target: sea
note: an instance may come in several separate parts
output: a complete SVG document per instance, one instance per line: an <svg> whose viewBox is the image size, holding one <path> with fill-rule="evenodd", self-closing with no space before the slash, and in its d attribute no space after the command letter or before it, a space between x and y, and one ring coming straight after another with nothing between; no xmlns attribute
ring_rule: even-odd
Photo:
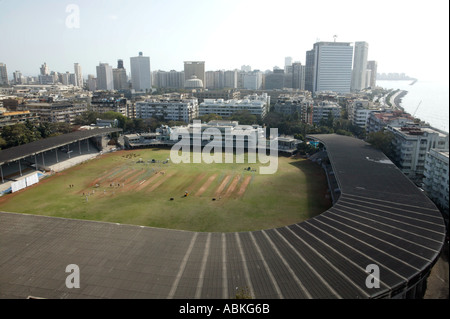
<svg viewBox="0 0 450 319"><path fill-rule="evenodd" d="M377 85L386 89L398 89L408 91L408 93L403 97L400 105L404 110L406 112L425 122L429 123L433 127L449 133L449 83L444 81L422 81L419 79L411 86L412 80L404 81L400 80L382 81L376 81Z"/></svg>

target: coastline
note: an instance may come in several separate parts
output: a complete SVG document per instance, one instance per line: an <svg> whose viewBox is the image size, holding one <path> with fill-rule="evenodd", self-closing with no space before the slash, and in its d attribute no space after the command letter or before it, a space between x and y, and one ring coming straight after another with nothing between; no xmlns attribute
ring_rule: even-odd
<svg viewBox="0 0 450 319"><path fill-rule="evenodd" d="M407 95L408 93L409 92L405 90L401 90L394 98L393 105L393 107L402 111L404 111L404 109L401 105L403 97Z"/></svg>

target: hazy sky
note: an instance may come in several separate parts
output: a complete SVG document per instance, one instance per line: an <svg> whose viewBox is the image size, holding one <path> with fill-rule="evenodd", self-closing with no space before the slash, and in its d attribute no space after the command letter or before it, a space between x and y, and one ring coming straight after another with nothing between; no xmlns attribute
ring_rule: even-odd
<svg viewBox="0 0 450 319"><path fill-rule="evenodd" d="M14 70L19 70L25 75L38 75L41 64L46 62L51 71L74 73L73 62L81 63L84 76L95 73L95 66L102 62L117 67L117 60L122 58L129 73L129 57L137 56L139 51L150 57L152 70L183 70L183 61L194 60L205 61L206 70L233 69L246 65L264 71L275 66L284 67L284 57L290 56L304 65L306 53L318 41L334 41L333 36L337 34L337 41L348 42L365 41L369 43L369 59L378 61L378 73L398 72L422 79L437 77L449 80L449 0L379 0L375 1L359 0L190 0L139 1L135 0L68 0L0 0L0 62L6 63L10 76ZM69 28L67 22L75 12L66 12L67 7L72 4L79 8L79 28Z"/></svg>

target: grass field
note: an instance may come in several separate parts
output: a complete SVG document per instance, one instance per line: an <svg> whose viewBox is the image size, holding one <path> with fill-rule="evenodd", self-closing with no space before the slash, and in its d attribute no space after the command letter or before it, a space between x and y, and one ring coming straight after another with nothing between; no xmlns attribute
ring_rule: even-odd
<svg viewBox="0 0 450 319"><path fill-rule="evenodd" d="M259 164L237 163L211 164L163 163L169 156L170 151L163 149L146 149L110 153L42 180L36 185L13 194L0 197L0 210L4 211L102 221L195 231L223 232L257 230L278 227L298 222L312 217L323 212L331 206L331 201L327 197L327 184L324 172L318 165L302 158L279 157L278 169L276 173L271 175L262 175L258 173ZM246 171L249 166L252 170ZM187 190L188 196L184 196Z"/></svg>

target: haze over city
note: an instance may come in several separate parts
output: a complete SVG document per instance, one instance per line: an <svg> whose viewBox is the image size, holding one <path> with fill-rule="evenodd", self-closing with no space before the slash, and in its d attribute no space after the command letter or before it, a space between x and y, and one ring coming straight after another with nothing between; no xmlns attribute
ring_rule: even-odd
<svg viewBox="0 0 450 319"><path fill-rule="evenodd" d="M358 1L333 1L323 0L311 2L234 0L222 1L118 1L18 1L2 0L0 4L0 29L9 31L3 32L0 61L7 64L10 76L17 69L25 75L38 75L41 64L46 62L51 70L58 72L72 71L75 61L82 66L84 76L95 73L95 67L101 62L115 65L118 59L123 59L125 68L129 69L129 58L142 52L151 58L151 70L183 70L183 61L194 60L205 61L206 70L239 69L243 64L262 71L284 66L284 58L288 56L304 64L306 51L311 49L316 41L332 41L347 42L366 41L369 45L369 60L378 61L378 73L403 73L422 80L437 79L448 81L449 40L449 2L444 0L418 1L380 1L373 3ZM71 5L76 5L79 10L79 27L68 27L67 18L72 12L65 10Z"/></svg>

